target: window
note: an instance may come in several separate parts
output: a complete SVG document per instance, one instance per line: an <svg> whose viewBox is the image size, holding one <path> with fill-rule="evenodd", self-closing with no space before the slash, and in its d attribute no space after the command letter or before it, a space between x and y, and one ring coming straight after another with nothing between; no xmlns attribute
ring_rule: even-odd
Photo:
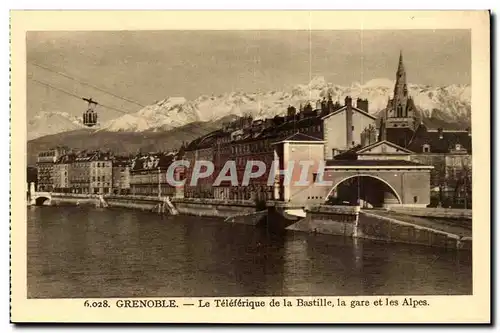
<svg viewBox="0 0 500 333"><path fill-rule="evenodd" d="M414 196L413 201L414 199L414 203L417 203L418 201L418 196Z"/></svg>
<svg viewBox="0 0 500 333"><path fill-rule="evenodd" d="M352 126L352 131L354 131L354 126Z"/></svg>

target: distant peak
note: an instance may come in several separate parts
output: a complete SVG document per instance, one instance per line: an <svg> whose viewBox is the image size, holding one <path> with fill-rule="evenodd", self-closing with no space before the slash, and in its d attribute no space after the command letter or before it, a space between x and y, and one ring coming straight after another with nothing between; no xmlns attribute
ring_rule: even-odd
<svg viewBox="0 0 500 333"><path fill-rule="evenodd" d="M318 87L322 87L326 85L327 82L323 76L316 76L309 82L309 86L312 88Z"/></svg>
<svg viewBox="0 0 500 333"><path fill-rule="evenodd" d="M367 87L383 87L392 88L394 85L394 80L393 80L386 78L377 78L364 82L366 83L362 86Z"/></svg>

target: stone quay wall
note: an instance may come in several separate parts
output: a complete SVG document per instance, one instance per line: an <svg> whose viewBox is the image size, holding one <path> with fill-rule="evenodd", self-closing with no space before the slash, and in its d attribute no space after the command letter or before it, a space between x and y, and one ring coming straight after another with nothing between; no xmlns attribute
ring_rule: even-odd
<svg viewBox="0 0 500 333"><path fill-rule="evenodd" d="M389 242L415 244L445 248L471 250L472 248L472 238L458 235L398 220L393 218L385 217L361 211L357 207L339 206L318 206L306 210L307 214L305 218L303 218L286 228L288 230L327 234L347 237L368 239Z"/></svg>
<svg viewBox="0 0 500 333"><path fill-rule="evenodd" d="M472 220L472 209L461 209L439 208L424 208L404 207L400 207L394 206L389 208L389 210L399 213L415 216L423 217L438 218L455 219L468 220Z"/></svg>
<svg viewBox="0 0 500 333"><path fill-rule="evenodd" d="M255 202L248 200L222 200L212 199L178 198L172 198L172 202L175 206L180 214L202 216L217 217L221 217L225 218L239 216L254 213L256 212ZM245 219L239 218L238 222Z"/></svg>

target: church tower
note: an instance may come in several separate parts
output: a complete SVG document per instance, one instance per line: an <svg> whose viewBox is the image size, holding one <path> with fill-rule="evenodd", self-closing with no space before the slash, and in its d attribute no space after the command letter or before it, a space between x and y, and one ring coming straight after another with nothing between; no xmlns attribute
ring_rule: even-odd
<svg viewBox="0 0 500 333"><path fill-rule="evenodd" d="M393 98L389 99L385 116L386 120L385 124L387 128L409 128L413 130L418 123L417 120L417 112L413 100L409 95L406 77L406 73L404 65L402 52L400 52L395 84Z"/></svg>

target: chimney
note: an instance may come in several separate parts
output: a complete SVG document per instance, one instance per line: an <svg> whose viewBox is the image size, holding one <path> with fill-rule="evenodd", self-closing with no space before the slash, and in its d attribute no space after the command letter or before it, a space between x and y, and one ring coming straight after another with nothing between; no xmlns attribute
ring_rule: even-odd
<svg viewBox="0 0 500 333"><path fill-rule="evenodd" d="M321 109L321 100L317 100L316 105L316 110L319 109Z"/></svg>
<svg viewBox="0 0 500 333"><path fill-rule="evenodd" d="M369 112L368 105L368 100L366 99L357 98L356 106L357 108L362 110L368 113Z"/></svg>
<svg viewBox="0 0 500 333"><path fill-rule="evenodd" d="M346 146L348 150L352 145L353 139L353 122L352 118L353 114L352 109L352 98L348 95L345 99L346 113Z"/></svg>
<svg viewBox="0 0 500 333"><path fill-rule="evenodd" d="M439 138L439 139L443 139L443 129L442 128L438 128Z"/></svg>

